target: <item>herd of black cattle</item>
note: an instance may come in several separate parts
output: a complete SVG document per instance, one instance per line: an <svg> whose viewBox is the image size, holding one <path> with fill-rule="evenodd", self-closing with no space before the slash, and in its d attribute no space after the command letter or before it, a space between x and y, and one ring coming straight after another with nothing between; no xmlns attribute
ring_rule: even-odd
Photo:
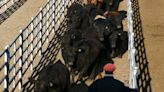
<svg viewBox="0 0 164 92"><path fill-rule="evenodd" d="M118 7L121 0L112 0L116 5L111 6L110 9L107 4L105 9L102 6L96 6L92 4L82 5L78 3L73 3L68 9L66 17L67 23L67 30L63 36L62 39L61 50L62 48L62 55L65 62L65 66L60 60L55 63L56 64L51 64L47 66L40 72L38 77L35 81L35 89L34 87L35 92L87 92L87 86L84 82L88 79L90 79L94 80L98 74L102 72L103 66L107 63L115 63L112 59L116 57L120 57L127 51L128 47L128 35L126 31L123 31L123 25L122 21L125 17L126 19L126 14L127 12L123 10L122 11L118 11Z"/></svg>

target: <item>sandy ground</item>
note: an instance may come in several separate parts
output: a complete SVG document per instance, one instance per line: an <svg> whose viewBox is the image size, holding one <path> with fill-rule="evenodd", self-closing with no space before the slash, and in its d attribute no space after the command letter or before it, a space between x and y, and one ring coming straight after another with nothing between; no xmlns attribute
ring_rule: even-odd
<svg viewBox="0 0 164 92"><path fill-rule="evenodd" d="M31 17L35 16L39 10L41 6L44 6L42 5L46 4L47 0L27 0L27 2L16 11L7 19L0 25L0 36L1 34L0 39L0 53L4 48L7 44L8 44L13 40L14 40L15 37L18 36L20 29L25 28L25 27L29 22L31 19Z"/></svg>
<svg viewBox="0 0 164 92"><path fill-rule="evenodd" d="M146 49L147 59L149 63L150 77L152 78L151 82L152 92L163 92L164 82L164 72L163 68L164 63L163 59L164 60L163 54L164 55L164 20L164 0L157 0L159 1L153 0L139 0L141 16L143 29L145 46Z"/></svg>
<svg viewBox="0 0 164 92"><path fill-rule="evenodd" d="M117 58L113 59L115 63L116 66L116 70L114 74L114 77L119 80L125 83L126 86L130 85L129 84L129 71L130 73L129 69L129 65L128 54L128 50L123 56L122 58ZM124 1L120 3L119 10L123 10L127 11L127 0L124 0ZM124 31L128 31L127 24L127 18L123 20Z"/></svg>

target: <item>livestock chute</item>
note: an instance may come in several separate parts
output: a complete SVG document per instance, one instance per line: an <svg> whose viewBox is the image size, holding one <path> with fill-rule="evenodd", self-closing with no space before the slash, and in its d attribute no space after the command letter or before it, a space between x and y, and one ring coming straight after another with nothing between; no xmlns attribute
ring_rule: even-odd
<svg viewBox="0 0 164 92"><path fill-rule="evenodd" d="M37 16L32 17L30 22L29 23L25 28L20 30L20 32L14 40L5 47L5 50L0 53L0 90L3 92L24 92L33 90L34 85L33 84L29 79L29 77L35 78L36 80L38 72L42 69L48 64L57 59L57 57L58 53L59 53L61 40L60 39L66 30L67 26L66 25L66 21L65 17L68 6L69 6L74 2L76 1L72 0L48 0L44 7L40 7L40 11L35 15ZM129 46L129 55L128 53L129 59L130 68L129 77L129 87L132 88L137 88L137 70L138 70L136 62L136 47L134 46L135 42L135 35L136 35L133 30L134 30L134 19L133 17L135 13L134 12L134 8L133 10L134 5L132 1L138 1L136 0L127 0L127 7L128 17L127 15L128 22Z"/></svg>

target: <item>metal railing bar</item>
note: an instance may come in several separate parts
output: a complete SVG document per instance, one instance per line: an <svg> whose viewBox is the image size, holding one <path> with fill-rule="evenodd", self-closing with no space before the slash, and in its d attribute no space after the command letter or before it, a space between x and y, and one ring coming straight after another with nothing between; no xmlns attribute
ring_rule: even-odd
<svg viewBox="0 0 164 92"><path fill-rule="evenodd" d="M28 48L27 46L23 51L24 54L26 51L27 51L31 44L28 44ZM40 39L39 39L38 42L42 40ZM32 42L31 41L31 43L32 43Z"/></svg>
<svg viewBox="0 0 164 92"><path fill-rule="evenodd" d="M11 54L10 59L13 58L14 55L17 55L15 54L19 52L16 52L19 50L21 46L19 45L16 49L16 51L15 52Z"/></svg>
<svg viewBox="0 0 164 92"><path fill-rule="evenodd" d="M22 79L20 79L16 82L15 86L16 87L12 89L11 92L14 92L16 88L17 86L18 88L19 81L20 83ZM11 83L10 82L10 84L11 84Z"/></svg>
<svg viewBox="0 0 164 92"><path fill-rule="evenodd" d="M48 17L46 21L44 21L43 26L46 26L46 24L50 19L52 17L53 13L52 12L51 16ZM53 20L52 20L50 24L51 24Z"/></svg>
<svg viewBox="0 0 164 92"><path fill-rule="evenodd" d="M43 13L43 17L45 17L50 11L53 6L53 5L49 8L50 9L46 11L44 15Z"/></svg>

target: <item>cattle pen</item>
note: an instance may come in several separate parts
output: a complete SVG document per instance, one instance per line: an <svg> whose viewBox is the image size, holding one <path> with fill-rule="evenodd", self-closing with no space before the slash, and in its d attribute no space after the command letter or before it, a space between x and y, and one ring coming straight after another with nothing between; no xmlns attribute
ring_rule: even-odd
<svg viewBox="0 0 164 92"><path fill-rule="evenodd" d="M21 29L19 34L10 44L6 46L4 51L0 52L0 90L3 92L31 92L32 89L33 91L33 83L30 82L28 78L30 77L37 78L37 73L42 69L48 64L54 60L56 60L59 52L60 52L60 45L61 41L60 39L66 30L66 22L65 17L68 6L69 6L75 1L73 0L48 0L44 7L41 7L39 12L38 12L36 16L32 17L30 23L23 29ZM142 81L143 79L139 76L138 78L138 74L142 75L141 71L138 72L140 65L145 64L141 62L146 58L144 51L145 52L143 44L142 32L140 21L139 8L137 5L138 0L127 0L127 13L128 27L129 43L128 53L129 67L130 71L128 75L129 75L129 87L132 88L138 88L141 92L143 92L142 89L139 89L143 85Z"/></svg>

